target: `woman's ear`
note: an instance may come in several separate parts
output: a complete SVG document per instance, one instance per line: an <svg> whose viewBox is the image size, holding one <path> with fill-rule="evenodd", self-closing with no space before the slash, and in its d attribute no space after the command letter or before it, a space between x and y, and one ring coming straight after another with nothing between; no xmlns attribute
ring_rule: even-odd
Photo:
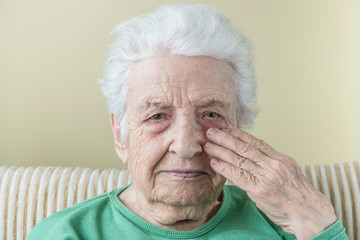
<svg viewBox="0 0 360 240"><path fill-rule="evenodd" d="M125 143L120 143L120 139L119 124L114 117L114 115L115 114L111 113L111 124L114 138L115 144L115 149L119 157L123 162L125 164L129 163L128 162L128 151L127 144Z"/></svg>

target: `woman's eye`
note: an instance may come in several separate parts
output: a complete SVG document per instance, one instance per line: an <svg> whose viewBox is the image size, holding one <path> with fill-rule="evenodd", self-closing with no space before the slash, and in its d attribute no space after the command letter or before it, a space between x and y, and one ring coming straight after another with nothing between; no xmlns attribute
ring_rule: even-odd
<svg viewBox="0 0 360 240"><path fill-rule="evenodd" d="M203 115L206 117L211 118L216 118L220 117L220 115L214 112L207 112Z"/></svg>
<svg viewBox="0 0 360 240"><path fill-rule="evenodd" d="M162 120L160 119L164 118L164 114L160 113L154 115L153 116L152 114L151 119L156 120Z"/></svg>

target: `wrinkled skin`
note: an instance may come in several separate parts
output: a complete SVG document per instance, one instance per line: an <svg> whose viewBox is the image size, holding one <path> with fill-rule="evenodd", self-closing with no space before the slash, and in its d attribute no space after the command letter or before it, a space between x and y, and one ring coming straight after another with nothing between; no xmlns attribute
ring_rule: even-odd
<svg viewBox="0 0 360 240"><path fill-rule="evenodd" d="M129 133L125 141L120 144L118 126L112 115L112 124L116 150L119 156L128 167L134 183L119 195L119 199L130 209L148 222L163 228L185 231L194 229L202 225L212 217L220 207L220 193L226 178L230 179L239 187L247 192L249 196L263 212L290 234L295 234L298 239L308 239L324 230L337 220L330 202L306 181L294 160L274 150L265 143L237 128L235 87L232 68L224 62L210 57L167 56L150 58L133 64L128 75L127 113Z"/></svg>
<svg viewBox="0 0 360 240"><path fill-rule="evenodd" d="M297 236L297 239L309 239L317 235L336 222L337 218L331 204L324 195L312 187L303 175L295 161L289 157L276 151L263 141L239 129L232 130L226 129L221 130L210 128L207 132L207 136L210 142L205 145L205 151L213 157L211 164L214 170L220 173L231 180L239 187L247 192L249 196L256 204L270 219L283 228L286 232Z"/></svg>

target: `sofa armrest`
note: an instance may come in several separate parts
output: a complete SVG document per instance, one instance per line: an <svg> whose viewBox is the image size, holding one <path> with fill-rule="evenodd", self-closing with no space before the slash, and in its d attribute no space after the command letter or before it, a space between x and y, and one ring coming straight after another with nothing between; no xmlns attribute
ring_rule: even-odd
<svg viewBox="0 0 360 240"><path fill-rule="evenodd" d="M313 165L301 166L301 170L312 185L326 196L331 202L335 210L336 214L342 221L349 239L360 239L360 186L359 188L360 180L360 161L356 161L354 162L350 162L333 164L319 165Z"/></svg>

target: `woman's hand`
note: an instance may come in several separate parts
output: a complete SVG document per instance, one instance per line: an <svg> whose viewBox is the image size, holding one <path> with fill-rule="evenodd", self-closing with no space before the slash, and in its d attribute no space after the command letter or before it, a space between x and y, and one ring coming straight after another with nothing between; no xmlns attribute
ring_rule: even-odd
<svg viewBox="0 0 360 240"><path fill-rule="evenodd" d="M263 211L272 221L283 228L283 230L290 234L296 235L297 239L309 239L317 235L337 221L332 205L324 195L312 187L300 170L296 162L291 158L276 151L263 141L239 129L233 130L210 128L207 132L207 137L209 141L205 146L205 151L212 157L211 162L213 169L227 178L233 181L235 185L247 192L248 196L256 203L257 207Z"/></svg>

